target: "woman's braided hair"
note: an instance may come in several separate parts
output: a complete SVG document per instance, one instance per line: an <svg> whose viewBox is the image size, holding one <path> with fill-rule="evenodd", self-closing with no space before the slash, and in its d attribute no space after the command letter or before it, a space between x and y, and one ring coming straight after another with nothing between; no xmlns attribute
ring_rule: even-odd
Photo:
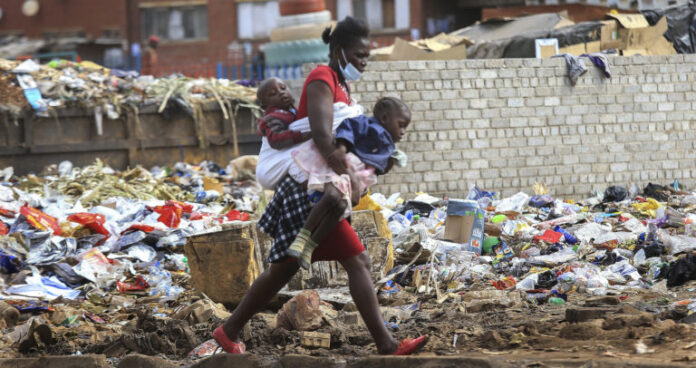
<svg viewBox="0 0 696 368"><path fill-rule="evenodd" d="M343 21L338 22L333 31L331 27L326 27L322 34L322 40L329 45L330 51L332 54L335 49L348 47L352 44L360 41L361 39L369 37L369 28L365 22L359 19L348 16Z"/></svg>

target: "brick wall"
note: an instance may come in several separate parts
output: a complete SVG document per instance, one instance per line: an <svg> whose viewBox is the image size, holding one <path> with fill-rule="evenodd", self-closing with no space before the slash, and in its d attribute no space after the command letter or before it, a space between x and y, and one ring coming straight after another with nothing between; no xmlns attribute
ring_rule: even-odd
<svg viewBox="0 0 696 368"><path fill-rule="evenodd" d="M521 190L529 192L535 182L548 184L551 194L568 197L583 197L595 188L603 191L609 185L645 184L652 182L667 184L675 179L692 189L696 183L695 151L696 133L693 128L696 111L696 55L611 57L612 79L607 79L587 60L588 71L573 88L568 82L564 59L515 59L393 62L371 62L362 80L354 85L354 96L369 109L379 97L389 95L403 99L412 108L412 121L405 139L398 146L409 155L409 164L381 178L376 190L386 193L424 191L434 194L463 195L471 184L508 195Z"/></svg>
<svg viewBox="0 0 696 368"><path fill-rule="evenodd" d="M40 38L44 32L50 32L71 30L84 32L85 36L96 38L101 37L104 28L118 28L124 38L126 34L126 1L115 1L73 0L69 1L61 0L44 0L39 2L40 6L39 12L34 17L27 17L22 14L21 9L23 1L17 0L0 0L0 7L4 13L0 21L0 33L21 33L31 38Z"/></svg>

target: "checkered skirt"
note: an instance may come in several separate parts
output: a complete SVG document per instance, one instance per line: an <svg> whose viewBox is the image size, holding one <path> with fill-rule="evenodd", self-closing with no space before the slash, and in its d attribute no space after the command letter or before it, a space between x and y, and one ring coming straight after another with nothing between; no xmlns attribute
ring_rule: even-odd
<svg viewBox="0 0 696 368"><path fill-rule="evenodd" d="M274 195L268 204L258 222L259 228L265 233L272 237L274 241L266 261L270 263L276 263L284 261L288 256L288 249L296 237L310 213L312 208L307 192L300 183L297 182L288 175L277 186Z"/></svg>

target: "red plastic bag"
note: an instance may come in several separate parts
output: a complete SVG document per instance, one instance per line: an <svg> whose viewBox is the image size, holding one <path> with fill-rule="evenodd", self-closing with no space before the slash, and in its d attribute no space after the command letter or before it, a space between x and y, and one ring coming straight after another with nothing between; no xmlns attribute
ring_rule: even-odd
<svg viewBox="0 0 696 368"><path fill-rule="evenodd" d="M120 293L125 293L129 291L142 291L150 287L147 282L143 277L139 275L134 278L133 282L129 283L130 282L123 282L119 281L116 283L118 289Z"/></svg>
<svg viewBox="0 0 696 368"><path fill-rule="evenodd" d="M136 231L142 231L146 233L152 232L153 231L157 229L155 227L143 224L134 224L129 227L129 228L125 230L121 233L122 235L129 232Z"/></svg>
<svg viewBox="0 0 696 368"><path fill-rule="evenodd" d="M516 282L512 276L508 276L500 280L494 281L492 282L494 287L499 290L505 290L514 288L516 286Z"/></svg>
<svg viewBox="0 0 696 368"><path fill-rule="evenodd" d="M194 206L171 200L166 202L163 206L157 206L151 209L160 214L158 221L162 223L171 228L177 228L180 222L183 213L191 213Z"/></svg>
<svg viewBox="0 0 696 368"><path fill-rule="evenodd" d="M231 210L224 216L230 221L248 221L250 217L248 213L235 210Z"/></svg>
<svg viewBox="0 0 696 368"><path fill-rule="evenodd" d="M104 235L108 238L110 235L109 231L102 225L105 223L105 218L103 214L85 213L77 213L69 216L67 219L72 222L78 223L88 228L97 233Z"/></svg>
<svg viewBox="0 0 696 368"><path fill-rule="evenodd" d="M0 235L6 235L9 233L9 229L7 225L4 222L0 221Z"/></svg>
<svg viewBox="0 0 696 368"><path fill-rule="evenodd" d="M54 235L58 236L62 234L62 230L59 223L57 219L38 210L25 204L20 210L20 214L26 218L30 225L37 229L44 230L52 230Z"/></svg>
<svg viewBox="0 0 696 368"><path fill-rule="evenodd" d="M563 235L562 233L556 232L552 230L547 229L543 235L539 236L535 236L534 239L538 241L544 241L550 243L558 243Z"/></svg>
<svg viewBox="0 0 696 368"><path fill-rule="evenodd" d="M211 216L211 215L206 213L202 213L195 211L190 214L189 220L192 221L200 220Z"/></svg>
<svg viewBox="0 0 696 368"><path fill-rule="evenodd" d="M193 205L184 203L178 201L170 200L165 203L165 206L168 205L176 206L181 208L183 213L191 213L193 210Z"/></svg>

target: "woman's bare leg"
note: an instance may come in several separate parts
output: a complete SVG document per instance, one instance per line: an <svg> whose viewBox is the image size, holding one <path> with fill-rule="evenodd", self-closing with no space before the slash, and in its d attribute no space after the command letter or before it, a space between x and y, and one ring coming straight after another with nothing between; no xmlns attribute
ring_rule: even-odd
<svg viewBox="0 0 696 368"><path fill-rule="evenodd" d="M340 262L347 272L349 277L349 287L351 295L363 319L377 346L379 354L390 354L396 351L398 344L386 327L379 308L377 297L373 289L374 285L372 281L369 269L370 261L366 253L362 253L354 257Z"/></svg>
<svg viewBox="0 0 696 368"><path fill-rule="evenodd" d="M269 302L291 279L295 275L299 268L297 263L293 262L291 263L274 263L255 280L248 291L232 314L222 325L223 330L229 339L235 342L239 342L241 332L245 324Z"/></svg>

